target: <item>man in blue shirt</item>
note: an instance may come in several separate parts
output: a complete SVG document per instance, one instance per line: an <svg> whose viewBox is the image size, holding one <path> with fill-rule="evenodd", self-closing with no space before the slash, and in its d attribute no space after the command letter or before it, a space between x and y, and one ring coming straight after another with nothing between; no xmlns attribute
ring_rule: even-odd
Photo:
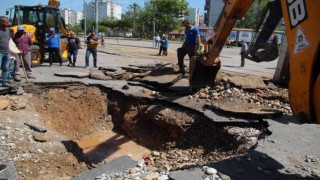
<svg viewBox="0 0 320 180"><path fill-rule="evenodd" d="M193 56L199 55L200 51L200 43L201 41L200 34L199 30L195 27L192 26L189 20L184 20L182 23L182 24L185 28L185 40L181 48L178 48L177 51L178 61L179 69L180 70L175 73L182 73L183 75L185 74L184 63L184 58L187 53L190 59Z"/></svg>
<svg viewBox="0 0 320 180"><path fill-rule="evenodd" d="M59 62L60 62L60 66L62 66L62 59L60 53L60 36L57 34L55 34L55 30L54 28L50 28L50 33L46 35L46 40L48 43L48 48L49 56L50 66L51 68L52 64L54 58L58 58Z"/></svg>

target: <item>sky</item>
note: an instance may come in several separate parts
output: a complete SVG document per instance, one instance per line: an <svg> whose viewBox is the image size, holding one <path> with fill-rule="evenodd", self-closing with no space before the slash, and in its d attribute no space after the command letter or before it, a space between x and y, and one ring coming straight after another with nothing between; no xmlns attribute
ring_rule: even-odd
<svg viewBox="0 0 320 180"><path fill-rule="evenodd" d="M5 14L6 9L13 7L17 4L17 2L21 5L32 5L30 6L37 5L39 2L46 6L48 2L48 0L18 0L20 1L12 0L0 0L0 16L6 15ZM60 7L63 8L69 8L73 10L80 11L84 10L83 9L83 0L60 0ZM145 0L114 0L112 1L118 3L122 4L123 11L126 11L127 7L135 2L142 6L144 5ZM189 7L195 8L199 8L201 13L202 15L204 11L204 8L205 0L185 0L189 3ZM92 0L85 0L85 2L89 2Z"/></svg>

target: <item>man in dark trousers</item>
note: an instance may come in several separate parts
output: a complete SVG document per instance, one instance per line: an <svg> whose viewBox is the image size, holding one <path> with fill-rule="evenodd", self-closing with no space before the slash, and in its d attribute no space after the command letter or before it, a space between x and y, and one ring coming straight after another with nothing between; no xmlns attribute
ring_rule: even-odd
<svg viewBox="0 0 320 180"><path fill-rule="evenodd" d="M70 32L70 37L68 39L68 45L67 43L68 51L68 55L69 65L67 66L71 66L75 67L77 57L78 49L81 48L81 44L79 38L75 37L75 32ZM71 61L71 56L73 56L73 61Z"/></svg>
<svg viewBox="0 0 320 180"><path fill-rule="evenodd" d="M0 16L0 62L2 73L2 86L9 87L14 87L14 86L8 83L9 75L9 68L10 56L9 41L11 37L9 28L8 30L7 27L9 23L9 22L8 18L4 16Z"/></svg>
<svg viewBox="0 0 320 180"><path fill-rule="evenodd" d="M197 28L192 26L189 20L184 20L182 23L182 24L185 28L185 40L181 48L178 48L177 51L178 61L179 69L180 70L175 73L182 73L183 75L185 74L184 63L184 58L187 53L189 57L190 58L199 54L200 52L200 44L201 40L200 36L200 32Z"/></svg>
<svg viewBox="0 0 320 180"><path fill-rule="evenodd" d="M48 43L48 48L49 56L50 66L52 66L52 61L53 63L54 58L58 58L59 62L60 62L60 66L62 66L62 59L60 53L60 36L57 34L55 34L55 30L54 28L50 28L50 33L46 36L46 40Z"/></svg>
<svg viewBox="0 0 320 180"><path fill-rule="evenodd" d="M100 42L98 37L96 36L94 35L96 35L94 31L92 31L89 36L88 36L86 41L87 47L85 58L85 64L86 62L85 68L88 68L89 66L89 58L91 53L92 53L94 60L94 66L96 69L97 65L97 47Z"/></svg>
<svg viewBox="0 0 320 180"><path fill-rule="evenodd" d="M30 46L33 44L31 38L25 31L25 30L24 26L18 26L17 30L18 30L13 39L18 49L20 50L21 54L17 60L17 62L15 66L14 77L14 78L16 81L20 81L21 80L20 75L19 67L21 63L21 61L23 61L27 76L30 79L34 79L36 78L32 75L31 64L31 59Z"/></svg>

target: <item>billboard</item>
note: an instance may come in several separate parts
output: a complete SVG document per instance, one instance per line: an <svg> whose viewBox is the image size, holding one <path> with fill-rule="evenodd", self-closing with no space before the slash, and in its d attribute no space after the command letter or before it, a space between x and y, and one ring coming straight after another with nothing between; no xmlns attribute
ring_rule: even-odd
<svg viewBox="0 0 320 180"><path fill-rule="evenodd" d="M249 31L239 31L239 41L243 40L245 42L251 42L252 38L252 35L253 33Z"/></svg>

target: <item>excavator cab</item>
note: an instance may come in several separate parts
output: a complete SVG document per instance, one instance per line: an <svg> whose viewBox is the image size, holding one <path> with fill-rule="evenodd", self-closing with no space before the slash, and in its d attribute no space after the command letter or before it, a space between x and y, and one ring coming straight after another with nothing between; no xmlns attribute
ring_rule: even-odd
<svg viewBox="0 0 320 180"><path fill-rule="evenodd" d="M45 54L47 51L47 44L45 41L46 36L50 28L55 28L55 32L61 36L61 56L64 62L67 61L66 38L67 32L65 28L63 20L60 15L60 11L57 7L51 6L40 6L42 5L34 6L21 6L17 5L13 8L14 12L12 14L12 18L10 17L12 28L15 34L17 31L17 26L21 25L25 27L25 31L31 38L34 44L30 47L32 63L32 67L35 67L41 64L45 59Z"/></svg>

